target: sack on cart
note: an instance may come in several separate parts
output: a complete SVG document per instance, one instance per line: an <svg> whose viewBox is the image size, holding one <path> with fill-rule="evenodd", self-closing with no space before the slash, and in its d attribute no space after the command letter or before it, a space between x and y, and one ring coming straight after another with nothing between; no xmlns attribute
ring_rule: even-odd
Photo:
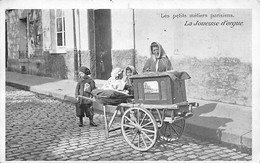
<svg viewBox="0 0 260 163"><path fill-rule="evenodd" d="M91 93L95 98L97 100L104 105L119 105L120 103L124 103L128 101L128 99L132 97L132 96L129 95L124 92L113 90L106 90L100 89L96 89L91 92Z"/></svg>

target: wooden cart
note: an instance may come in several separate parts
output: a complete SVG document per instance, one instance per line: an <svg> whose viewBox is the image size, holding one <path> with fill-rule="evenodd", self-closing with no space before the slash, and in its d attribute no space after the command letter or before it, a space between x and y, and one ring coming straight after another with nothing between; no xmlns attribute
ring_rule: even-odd
<svg viewBox="0 0 260 163"><path fill-rule="evenodd" d="M146 151L153 147L156 142L158 137L166 141L173 141L179 139L183 134L185 127L185 119L192 117L192 109L199 104L195 102L188 102L186 98L185 80L191 77L185 72L180 73L178 72L164 72L162 73L150 72L139 75L132 76L134 91L134 98L132 102L122 103L117 106L110 121L107 123L107 116L106 105L103 106L106 136L109 137L109 133L114 131L120 129L126 142L133 148L140 151ZM117 128L111 128L117 114L121 112L121 126Z"/></svg>

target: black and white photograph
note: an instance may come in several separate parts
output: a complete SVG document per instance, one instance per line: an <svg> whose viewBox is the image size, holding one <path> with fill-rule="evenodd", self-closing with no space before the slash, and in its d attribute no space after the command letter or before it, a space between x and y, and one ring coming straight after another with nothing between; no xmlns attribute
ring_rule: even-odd
<svg viewBox="0 0 260 163"><path fill-rule="evenodd" d="M60 161L103 161L137 162L144 161L176 162L183 161L235 161L260 162L259 148L259 98L260 94L259 85L259 69L260 1L224 0L200 0L188 1L172 0L130 1L126 0L76 1L35 1L0 0L1 16L0 34L1 42L1 109L0 162L37 161Z"/></svg>

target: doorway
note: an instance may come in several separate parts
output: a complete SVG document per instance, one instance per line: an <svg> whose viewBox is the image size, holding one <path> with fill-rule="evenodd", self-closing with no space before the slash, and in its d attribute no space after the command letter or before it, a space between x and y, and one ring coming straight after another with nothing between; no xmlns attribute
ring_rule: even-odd
<svg viewBox="0 0 260 163"><path fill-rule="evenodd" d="M22 18L24 19L20 19L19 25L19 29L20 41L18 45L19 45L19 59L23 59L28 58L28 45L27 41L28 43L27 38L27 18Z"/></svg>
<svg viewBox="0 0 260 163"><path fill-rule="evenodd" d="M111 49L111 11L108 9L102 9L98 10L94 10L95 30L95 41L96 61L96 78L99 79L103 79L107 80L110 76L112 69Z"/></svg>

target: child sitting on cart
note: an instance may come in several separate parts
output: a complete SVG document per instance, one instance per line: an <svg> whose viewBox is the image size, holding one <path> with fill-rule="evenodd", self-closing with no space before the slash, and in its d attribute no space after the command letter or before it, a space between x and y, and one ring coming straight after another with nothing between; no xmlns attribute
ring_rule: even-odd
<svg viewBox="0 0 260 163"><path fill-rule="evenodd" d="M124 89L128 91L130 95L133 95L134 93L133 86L133 82L131 78L130 80L131 76L138 74L137 73L137 72L133 66L129 65L124 69L123 81L125 82L125 86Z"/></svg>
<svg viewBox="0 0 260 163"><path fill-rule="evenodd" d="M79 80L76 87L75 93L76 99L77 97L76 112L76 116L79 117L79 127L82 127L83 125L83 118L86 114L86 117L88 117L90 121L90 126L98 126L94 123L93 119L94 115L93 107L93 103L91 100L85 99L81 97L78 97L78 95L87 97L91 97L91 91L95 89L96 88L94 80L91 77L87 76L91 74L90 70L86 67L82 66L84 67L80 67L79 72Z"/></svg>
<svg viewBox="0 0 260 163"><path fill-rule="evenodd" d="M124 70L118 67L116 68L114 68L111 73L111 76L102 87L101 89L106 90L111 90L124 91L124 88L126 83L122 80L123 76L123 74Z"/></svg>

